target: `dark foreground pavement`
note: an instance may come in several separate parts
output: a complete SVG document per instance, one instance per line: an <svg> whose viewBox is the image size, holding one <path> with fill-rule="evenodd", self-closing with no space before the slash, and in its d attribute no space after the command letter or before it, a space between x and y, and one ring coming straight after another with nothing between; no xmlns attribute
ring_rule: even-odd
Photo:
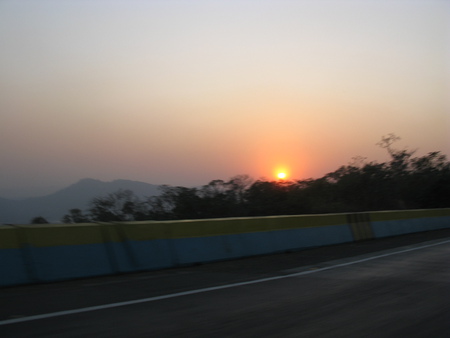
<svg viewBox="0 0 450 338"><path fill-rule="evenodd" d="M450 229L320 248L290 253L250 258L169 270L0 289L0 337L450 337ZM136 301L126 305L119 302Z"/></svg>

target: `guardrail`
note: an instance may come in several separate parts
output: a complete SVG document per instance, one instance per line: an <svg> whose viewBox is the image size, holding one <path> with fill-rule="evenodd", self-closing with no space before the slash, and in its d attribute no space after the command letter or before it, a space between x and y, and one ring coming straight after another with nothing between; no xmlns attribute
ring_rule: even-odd
<svg viewBox="0 0 450 338"><path fill-rule="evenodd" d="M0 287L23 284L49 282L79 278L151 270L251 256L298 250L302 249L438 229L450 228L450 208L444 209L369 212L344 214L307 215L172 221L157 221L47 225L10 225L0 226Z"/></svg>

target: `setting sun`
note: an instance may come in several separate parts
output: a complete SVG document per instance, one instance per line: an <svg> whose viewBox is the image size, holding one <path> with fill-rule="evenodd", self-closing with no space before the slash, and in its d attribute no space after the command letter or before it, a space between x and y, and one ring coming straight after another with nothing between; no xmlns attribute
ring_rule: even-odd
<svg viewBox="0 0 450 338"><path fill-rule="evenodd" d="M289 178L291 173L290 171L286 165L279 165L274 168L273 173L274 177L279 180L285 180Z"/></svg>
<svg viewBox="0 0 450 338"><path fill-rule="evenodd" d="M280 179L285 179L287 175L285 174L287 173L281 172L277 174L277 177Z"/></svg>

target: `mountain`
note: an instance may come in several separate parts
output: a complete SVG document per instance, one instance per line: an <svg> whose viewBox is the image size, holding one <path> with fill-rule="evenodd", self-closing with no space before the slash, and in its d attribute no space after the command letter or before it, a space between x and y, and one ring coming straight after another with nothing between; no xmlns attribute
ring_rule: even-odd
<svg viewBox="0 0 450 338"><path fill-rule="evenodd" d="M89 203L93 198L103 196L121 189L125 189L133 191L137 197L145 197L154 196L159 194L158 185L135 181L125 180L117 180L109 182L105 182L94 179L83 179L76 183L47 196L29 198L21 200L11 200L0 197L0 224L26 224L30 223L31 219L37 216L42 216L52 223L59 223L61 219L70 209L77 208L83 210L87 209Z"/></svg>

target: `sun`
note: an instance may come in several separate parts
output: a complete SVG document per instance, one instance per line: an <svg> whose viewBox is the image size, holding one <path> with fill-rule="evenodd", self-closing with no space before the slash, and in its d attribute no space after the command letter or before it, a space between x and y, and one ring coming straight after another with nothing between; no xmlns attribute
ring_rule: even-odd
<svg viewBox="0 0 450 338"><path fill-rule="evenodd" d="M274 166L272 174L275 179L281 181L288 180L291 175L291 171L290 170L287 166L283 165L279 165L275 167Z"/></svg>
<svg viewBox="0 0 450 338"><path fill-rule="evenodd" d="M286 173L282 172L279 172L277 175L278 178L281 179L285 179L287 177Z"/></svg>

